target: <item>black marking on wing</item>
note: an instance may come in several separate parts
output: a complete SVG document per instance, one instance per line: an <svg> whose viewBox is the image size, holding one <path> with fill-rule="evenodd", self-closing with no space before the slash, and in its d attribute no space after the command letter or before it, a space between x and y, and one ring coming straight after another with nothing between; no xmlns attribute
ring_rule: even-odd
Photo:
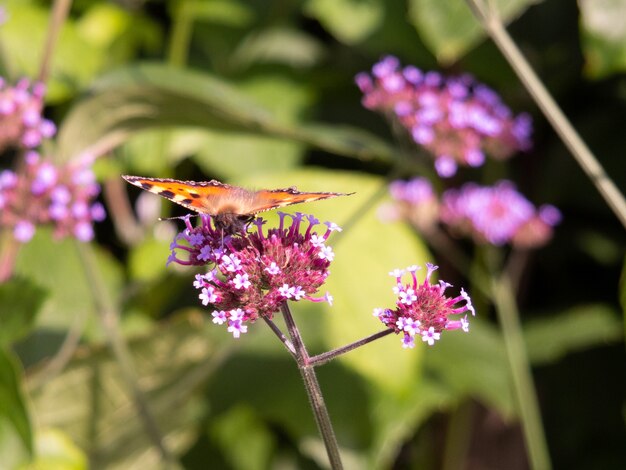
<svg viewBox="0 0 626 470"><path fill-rule="evenodd" d="M164 197L169 199L173 199L175 195L176 194L169 190L162 190L164 191L160 191L158 194Z"/></svg>

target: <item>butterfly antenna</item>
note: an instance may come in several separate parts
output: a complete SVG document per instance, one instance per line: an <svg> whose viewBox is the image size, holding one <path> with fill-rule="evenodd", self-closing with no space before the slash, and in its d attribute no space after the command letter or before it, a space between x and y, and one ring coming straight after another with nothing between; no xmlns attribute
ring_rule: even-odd
<svg viewBox="0 0 626 470"><path fill-rule="evenodd" d="M198 217L201 215L199 214L185 214L187 215L170 217L165 218L159 217L158 220L160 221L179 220L185 220L192 217Z"/></svg>

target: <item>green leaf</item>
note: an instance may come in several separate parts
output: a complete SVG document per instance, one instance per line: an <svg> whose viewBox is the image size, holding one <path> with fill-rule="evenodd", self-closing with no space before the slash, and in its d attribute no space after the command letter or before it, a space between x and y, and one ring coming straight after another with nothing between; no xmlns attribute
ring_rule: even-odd
<svg viewBox="0 0 626 470"><path fill-rule="evenodd" d="M110 66L123 63L133 58L137 50L158 54L162 49L163 35L157 23L147 15L142 14L141 10L131 11L113 3L94 2L77 21L75 26L83 39L97 47L100 54L104 56L105 66Z"/></svg>
<svg viewBox="0 0 626 470"><path fill-rule="evenodd" d="M259 127L270 118L270 114L231 87L211 76L156 64L146 64L127 68L105 76L94 85L94 95L82 102L70 112L59 131L59 159L63 161L80 156L83 152L100 154L113 148L138 131L153 127L195 125L209 128L232 131Z"/></svg>
<svg viewBox="0 0 626 470"><path fill-rule="evenodd" d="M20 382L21 368L18 361L13 354L4 348L0 348L0 454L2 458L3 465L7 465L16 464L22 461L26 457L32 457L33 451L33 439L30 420L28 411Z"/></svg>
<svg viewBox="0 0 626 470"><path fill-rule="evenodd" d="M148 437L119 368L108 348L94 347L84 349L68 365L61 374L30 394L40 426L58 428L64 432L91 457L90 467L116 469L139 468L159 468L160 456ZM219 331L210 322L201 327L189 317L178 317L147 334L128 341L136 372L135 381L142 389L147 407L155 418L159 430L174 453L182 452L197 436L197 425L204 411L204 404L198 393L199 388L211 375L228 353L228 347L224 343L231 338Z"/></svg>
<svg viewBox="0 0 626 470"><path fill-rule="evenodd" d="M241 2L233 0L212 0L208 2L204 0L183 0L181 1L171 2L178 10L177 14L190 18L195 21L205 21L210 23L227 25L234 27L246 27L253 21L254 17L253 12L249 6Z"/></svg>
<svg viewBox="0 0 626 470"><path fill-rule="evenodd" d="M133 279L143 281L150 281L160 277L165 274L166 262L169 256L170 252L169 246L172 241L158 240L151 238L136 246L131 250L128 263L130 272Z"/></svg>
<svg viewBox="0 0 626 470"><path fill-rule="evenodd" d="M597 345L621 341L623 333L619 319L619 314L607 305L595 304L596 305L579 306L562 313L538 320L529 321L524 328L524 334L530 359L534 364L543 364L555 362L569 353L586 349Z"/></svg>
<svg viewBox="0 0 626 470"><path fill-rule="evenodd" d="M80 243L72 239L54 240L50 230L39 228L32 240L21 248L16 264L16 273L35 282L46 289L48 293L38 320L38 327L43 328L64 330L72 324L77 315L89 315L95 312L92 288L87 279L84 266L79 256L76 244ZM122 282L122 271L117 261L109 254L94 246L97 256L98 266L103 276L109 295L116 304L121 294ZM92 335L101 334L99 325L91 319ZM50 344L32 344L37 348L47 348Z"/></svg>
<svg viewBox="0 0 626 470"><path fill-rule="evenodd" d="M417 30L423 40L440 62L449 64L457 60L484 39L485 34L481 26L472 13L465 0L450 0L446 1L434 0L409 0L409 14L410 20ZM523 13L527 8L542 0L492 0L505 24L512 21ZM490 1L481 1L486 4Z"/></svg>
<svg viewBox="0 0 626 470"><path fill-rule="evenodd" d="M277 171L293 167L301 161L304 151L303 145L293 141L261 135L252 135L240 133L225 133L217 131L205 131L202 145L192 158L207 174L215 174L228 179L240 174L242 170L251 174L271 168ZM297 119L312 103L312 96L310 91L302 85L278 75L272 74L252 78L239 86L242 91L268 110L276 120L282 123L295 123Z"/></svg>
<svg viewBox="0 0 626 470"><path fill-rule="evenodd" d="M156 129L143 130L130 136L116 153L120 156L126 168L133 174L146 175L159 175L164 177L171 175L172 169L178 161L189 155L186 151L191 150L195 139L184 139L185 131ZM191 140L191 144L174 146L173 141L177 140L179 133L183 134L184 143ZM119 167L117 175L109 175L116 178L123 170Z"/></svg>
<svg viewBox="0 0 626 470"><path fill-rule="evenodd" d="M315 454L315 449L309 449L308 443L321 441L298 369L291 358L264 325L256 323L239 345L243 350L223 366L209 384L208 395L212 408L211 422L218 420L226 420L230 410L234 408L253 409L256 415L267 425L278 427L307 454ZM348 442L352 449L367 449L371 431L369 414L363 411L369 409L367 383L360 377L337 362L323 366L317 370L320 384L339 443ZM319 308L303 312L299 309L293 313L307 343L307 347L311 346L311 329L301 325L308 315L318 316L322 314ZM259 340L267 340L264 349L258 347Z"/></svg>
<svg viewBox="0 0 626 470"><path fill-rule="evenodd" d="M322 44L312 36L300 30L282 27L274 27L252 33L242 41L232 56L232 66L238 69L247 68L254 64L276 63L285 64L291 67L302 68L312 67L318 63L322 57L324 52Z"/></svg>
<svg viewBox="0 0 626 470"><path fill-rule="evenodd" d="M77 27L83 37L88 38L91 43L102 45L109 46L117 39L130 27L131 19L127 13L120 7L113 4L97 3L86 12L81 19Z"/></svg>
<svg viewBox="0 0 626 470"><path fill-rule="evenodd" d="M287 136L334 154L351 157L362 160L380 160L389 162L402 152L393 148L386 142L376 136L365 131L347 126L310 123L304 123Z"/></svg>
<svg viewBox="0 0 626 470"><path fill-rule="evenodd" d="M425 378L406 394L399 395L380 389L374 390L372 403L370 404L373 436L369 454L369 468L375 469L382 468L391 468L402 446L410 437L414 435L419 426L430 417L432 413L446 409L456 398L450 389L434 381Z"/></svg>
<svg viewBox="0 0 626 470"><path fill-rule="evenodd" d="M193 126L224 134L230 132L245 133L289 140L309 144L334 153L361 159L390 159L394 152L388 145L363 131L346 128L333 129L328 126L302 125L296 123L294 117L308 102L307 94L296 88L283 90L283 96L290 96L290 102L283 101L276 84L253 82L248 83L248 93L267 105L274 103L274 112L257 104L245 94L212 76L155 64L144 64L122 70L102 78L94 87L93 94L72 109L59 131L57 156L60 161L66 161L87 154L99 155L126 141L139 131L166 126Z"/></svg>
<svg viewBox="0 0 626 470"><path fill-rule="evenodd" d="M458 331L444 332L440 341L434 346L428 350L424 357L426 370L453 391L458 398L470 396L480 399L484 403L495 408L505 417L513 417L516 413L516 406L514 402L510 380L509 365L503 341L499 333L495 327L477 318L472 318L469 333Z"/></svg>
<svg viewBox="0 0 626 470"><path fill-rule="evenodd" d="M309 15L315 18L332 34L340 41L350 45L358 44L364 40L375 30L380 26L384 16L384 2L380 0L308 0L305 10Z"/></svg>
<svg viewBox="0 0 626 470"><path fill-rule="evenodd" d="M4 50L11 52L5 57L9 62L9 69L13 71L16 77L24 76L37 77L41 59L41 46L44 42L49 20L50 8L13 0L7 7L9 18L2 26L1 36ZM65 99L75 92L76 87L89 81L102 66L104 55L101 51L80 34L72 20L68 19L61 30L55 50L51 71L51 79L46 97L47 101L54 102Z"/></svg>
<svg viewBox="0 0 626 470"><path fill-rule="evenodd" d="M239 405L231 408L210 423L210 433L218 444L227 458L233 469L240 470L263 470L271 467L270 462L272 451L275 446L274 437L267 425L260 419L255 411L246 405Z"/></svg>
<svg viewBox="0 0 626 470"><path fill-rule="evenodd" d="M31 464L25 466L19 470L88 470L88 460L86 456L65 433L55 429L45 429L36 432L36 455Z"/></svg>
<svg viewBox="0 0 626 470"><path fill-rule="evenodd" d="M46 296L46 291L34 283L26 279L20 278L13 278L0 284L0 346L7 346L28 333L32 327Z"/></svg>
<svg viewBox="0 0 626 470"><path fill-rule="evenodd" d="M581 36L583 51L586 60L585 71L592 78L599 79L615 73L625 72L626 68L626 27L623 20L626 16L626 2L619 0L579 0L581 23Z"/></svg>
<svg viewBox="0 0 626 470"><path fill-rule="evenodd" d="M75 19L71 16L65 19L53 52L46 101L52 103L67 100L79 89L87 84L103 69L129 60L138 48L156 52L160 50L163 35L153 21L137 12L131 13L117 6L100 2L94 3L81 18ZM41 57L52 9L48 5L20 0L10 0L4 3L8 14L8 19L2 26L1 37L5 54L4 60L8 62L8 68L12 73L12 80L23 76L38 77L42 59Z"/></svg>

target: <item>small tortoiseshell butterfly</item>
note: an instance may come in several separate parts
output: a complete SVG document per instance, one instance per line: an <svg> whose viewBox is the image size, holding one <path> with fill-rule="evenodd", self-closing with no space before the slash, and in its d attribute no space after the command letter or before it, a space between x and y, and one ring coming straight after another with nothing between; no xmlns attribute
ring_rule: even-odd
<svg viewBox="0 0 626 470"><path fill-rule="evenodd" d="M326 192L300 192L294 187L282 189L264 190L253 191L219 182L215 180L205 182L185 181L173 179L143 177L124 175L122 177L128 182L143 189L159 195L198 213L211 215L216 226L230 233L238 231L258 213L294 204L308 202L353 194Z"/></svg>

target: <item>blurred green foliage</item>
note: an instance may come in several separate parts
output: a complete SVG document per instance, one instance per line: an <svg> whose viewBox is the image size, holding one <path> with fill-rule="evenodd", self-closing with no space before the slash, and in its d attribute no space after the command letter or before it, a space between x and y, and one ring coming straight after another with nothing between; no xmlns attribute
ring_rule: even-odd
<svg viewBox="0 0 626 470"><path fill-rule="evenodd" d="M608 468L624 459L622 407L624 403L623 336L618 300L626 298L625 283L618 287L624 252L623 231L549 128L492 44L487 42L463 1L385 0L193 0L108 2L76 0L53 53L46 112L59 124L59 137L46 148L57 161L68 162L88 153L107 155L97 166L103 183L116 186L122 173L200 180L214 178L251 187L299 187L304 190L358 192L354 195L309 208L318 218L348 225L338 240L328 288L335 298L334 308L299 303L293 308L310 350L320 353L378 331L371 310L392 303L389 269L436 260L422 239L402 224L382 224L376 216L380 189L404 148L392 139L383 119L361 107L353 77L388 52L420 67L472 72L500 91L516 112L526 110L537 116L536 149L505 166L501 163L467 175L487 181L499 177L514 178L533 200L553 202L564 210L565 220L554 243L533 258L519 294L530 358L536 366L547 434L556 468ZM94 246L101 292L115 310L134 362L135 378L166 442L184 468L278 468L324 468L326 459L295 364L260 321L238 342L209 322L191 287L192 273L165 266L173 223L152 221L138 225L139 237L124 236L124 228L108 222L100 225ZM120 368L107 345L97 311L102 310L74 241L55 241L44 229L19 252L14 279L0 285L0 469L158 468L161 457L144 431ZM389 336L322 367L318 373L348 468L439 468L446 419L470 402L482 416L497 416L498 427L514 429L517 414L501 334L489 311L481 309L469 335L450 333L433 349L402 350L398 337ZM513 35L623 190L626 185L622 131L626 110L623 18L618 1L585 1L547 0L543 2L500 2ZM1 74L9 80L38 76L50 14L49 1L7 0L7 20L0 28ZM487 467L494 449L471 450L471 458ZM586 407L595 409L595 426L572 417ZM466 423L466 431L495 446L498 439ZM601 427L609 437L598 447L590 436ZM59 369L51 367L65 347L71 352ZM518 439L504 449L523 460ZM473 280L457 277L453 284L471 286ZM170 204L156 210L166 217L173 211ZM572 376L590 388L557 378ZM601 389L606 401L593 395Z"/></svg>

